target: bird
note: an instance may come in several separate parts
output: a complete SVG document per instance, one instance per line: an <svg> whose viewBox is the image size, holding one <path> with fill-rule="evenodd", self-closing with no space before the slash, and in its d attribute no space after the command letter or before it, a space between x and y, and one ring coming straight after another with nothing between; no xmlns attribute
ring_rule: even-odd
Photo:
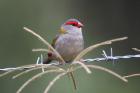
<svg viewBox="0 0 140 93"><path fill-rule="evenodd" d="M67 21L63 23L60 28L59 32L53 40L51 45L52 45L53 48L59 53L66 63L72 62L75 57L84 49L84 41L82 31L83 24L78 20L73 18L67 20L65 20ZM48 64L52 62L53 60L60 61L57 56L53 51L52 52L48 52L48 58L42 63L47 64ZM62 62L58 62L60 63Z"/></svg>

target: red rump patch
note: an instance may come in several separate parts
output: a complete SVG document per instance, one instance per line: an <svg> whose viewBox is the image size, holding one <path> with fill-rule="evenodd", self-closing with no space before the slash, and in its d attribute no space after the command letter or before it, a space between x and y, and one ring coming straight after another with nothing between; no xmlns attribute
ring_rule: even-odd
<svg viewBox="0 0 140 93"><path fill-rule="evenodd" d="M66 22L65 25L71 25L79 28L83 26L83 25L77 23L79 22L72 21L68 21L70 22Z"/></svg>
<svg viewBox="0 0 140 93"><path fill-rule="evenodd" d="M48 53L48 57L52 57L52 53Z"/></svg>

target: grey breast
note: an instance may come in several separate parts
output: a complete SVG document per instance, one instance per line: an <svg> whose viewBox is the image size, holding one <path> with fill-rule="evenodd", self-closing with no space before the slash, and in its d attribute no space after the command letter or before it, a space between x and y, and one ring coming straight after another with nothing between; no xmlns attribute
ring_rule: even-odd
<svg viewBox="0 0 140 93"><path fill-rule="evenodd" d="M55 48L63 58L65 61L69 61L73 60L76 56L78 54L83 50L84 44L82 35L77 36L73 37L73 35L67 34L63 35L59 36L59 37L56 42L55 47Z"/></svg>

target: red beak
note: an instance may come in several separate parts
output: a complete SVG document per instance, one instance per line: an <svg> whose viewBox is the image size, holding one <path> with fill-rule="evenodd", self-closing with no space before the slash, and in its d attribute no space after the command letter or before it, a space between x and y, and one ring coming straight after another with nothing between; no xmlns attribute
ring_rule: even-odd
<svg viewBox="0 0 140 93"><path fill-rule="evenodd" d="M78 27L83 27L84 25L82 23L78 23Z"/></svg>

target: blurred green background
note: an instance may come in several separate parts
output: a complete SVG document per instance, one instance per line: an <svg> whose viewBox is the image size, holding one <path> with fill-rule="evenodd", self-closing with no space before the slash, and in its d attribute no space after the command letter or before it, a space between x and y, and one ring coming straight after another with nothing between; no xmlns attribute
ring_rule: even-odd
<svg viewBox="0 0 140 93"><path fill-rule="evenodd" d="M139 54L130 48L135 47L140 48L139 38L140 34L140 1L136 0L0 0L0 68L21 66L22 65L33 64L36 60L40 53L34 53L31 51L33 47L34 48L46 47L36 38L23 30L24 26L28 27L38 33L50 42L57 33L61 24L70 18L75 18L80 20L84 24L83 33L85 40L85 47L94 44L98 43L102 41L119 37L127 36L130 38L127 40L115 43L97 49L84 57L89 58L101 57L102 49L106 50L109 55L111 46L114 51L114 55ZM66 76L62 78L52 87L49 93L140 93L140 77L128 78L129 82L125 83L117 78L109 74L102 71L94 70L93 71L92 75L86 74L84 70L80 70L75 73L75 77L78 87L79 88L75 91L73 87L71 80ZM96 64L101 66L106 67L122 75L126 75L140 72L140 58L134 58L130 59L117 60L113 65L113 61L105 62L94 62L91 64ZM30 77L37 73L35 72L25 75L13 80L10 78L18 72L16 72L9 75L0 78L0 93L15 93L18 88ZM22 93L43 93L43 89L47 86L49 82L57 74L48 74L30 84L24 89Z"/></svg>

